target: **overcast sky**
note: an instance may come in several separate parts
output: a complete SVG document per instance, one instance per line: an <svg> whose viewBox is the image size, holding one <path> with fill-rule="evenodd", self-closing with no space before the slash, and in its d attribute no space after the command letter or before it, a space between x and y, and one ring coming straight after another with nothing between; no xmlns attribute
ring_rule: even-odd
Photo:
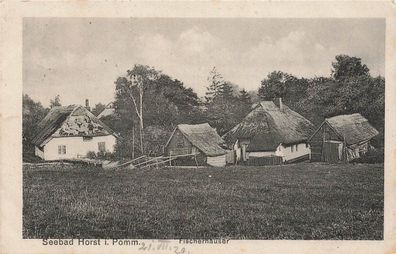
<svg viewBox="0 0 396 254"><path fill-rule="evenodd" d="M260 19L208 18L204 19L156 18L111 19L71 18L25 18L23 34L23 91L47 107L49 100L59 94L63 105L72 104L83 104L86 97L90 100L92 106L98 102L107 103L114 99L114 81L136 63L149 65L167 74L184 82L187 87L191 87L201 96L205 93L207 84L206 78L214 65L224 78L248 90L256 90L265 76L273 70L281 70L300 77L329 76L331 72L331 63L337 54L346 54L359 57L369 68L372 75L384 75L385 39L385 21L381 19Z"/></svg>

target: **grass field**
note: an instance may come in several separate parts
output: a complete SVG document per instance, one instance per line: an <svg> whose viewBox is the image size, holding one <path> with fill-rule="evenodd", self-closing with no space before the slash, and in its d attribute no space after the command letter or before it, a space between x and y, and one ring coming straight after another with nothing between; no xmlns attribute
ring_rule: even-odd
<svg viewBox="0 0 396 254"><path fill-rule="evenodd" d="M23 238L207 238L228 237L234 239L383 239L383 164L332 165L301 163L286 166L171 169L153 169L110 171L73 165L54 166L50 165L38 167L34 165L24 165L23 174L23 202Z"/></svg>

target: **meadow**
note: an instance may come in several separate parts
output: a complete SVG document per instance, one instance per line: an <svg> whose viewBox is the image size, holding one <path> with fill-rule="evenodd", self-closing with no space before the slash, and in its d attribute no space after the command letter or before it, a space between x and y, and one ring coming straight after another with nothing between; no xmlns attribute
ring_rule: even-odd
<svg viewBox="0 0 396 254"><path fill-rule="evenodd" d="M258 167L236 166L220 168L179 168L112 170L107 170L79 165L39 165L31 164L23 166L23 238L129 238L136 239L165 238L169 239L190 238L273 239L363 239L378 240L383 238L383 185L384 181L383 164L342 164L301 163L291 165Z"/></svg>

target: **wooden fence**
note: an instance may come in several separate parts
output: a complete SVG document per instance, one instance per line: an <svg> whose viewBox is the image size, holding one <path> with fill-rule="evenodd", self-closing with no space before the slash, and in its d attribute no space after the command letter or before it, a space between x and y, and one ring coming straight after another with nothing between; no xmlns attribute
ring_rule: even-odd
<svg viewBox="0 0 396 254"><path fill-rule="evenodd" d="M251 166L255 166L274 165L281 165L283 164L283 160L281 156L269 156L265 157L249 157L249 158L246 163L246 165Z"/></svg>

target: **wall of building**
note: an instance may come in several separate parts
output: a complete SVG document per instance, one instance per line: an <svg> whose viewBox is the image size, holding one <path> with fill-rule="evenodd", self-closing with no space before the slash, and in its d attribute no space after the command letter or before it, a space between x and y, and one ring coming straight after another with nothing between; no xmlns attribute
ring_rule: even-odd
<svg viewBox="0 0 396 254"><path fill-rule="evenodd" d="M286 162L289 160L296 159L296 158L308 155L311 153L310 146L305 143L300 143L295 145L287 146L281 145L280 148L280 152L279 150L279 146L277 150L278 152L277 156L278 155L283 157L284 162Z"/></svg>
<svg viewBox="0 0 396 254"><path fill-rule="evenodd" d="M309 141L311 148L311 161L322 161L323 159L322 153L323 151L323 141L330 140L338 141L342 141L338 136L331 128L326 121L317 132L311 137Z"/></svg>
<svg viewBox="0 0 396 254"><path fill-rule="evenodd" d="M274 156L276 155L276 151L264 151L260 152L248 152L248 160L251 157L259 157Z"/></svg>
<svg viewBox="0 0 396 254"><path fill-rule="evenodd" d="M226 165L226 155L218 155L220 156L207 157L207 164L211 166L218 167L222 167Z"/></svg>
<svg viewBox="0 0 396 254"><path fill-rule="evenodd" d="M96 153L99 152L98 142L105 142L105 146L106 152L114 152L114 147L116 143L116 138L110 134L106 136L102 136L92 137L92 139L88 139L84 140L83 137L59 137L51 139L44 147L44 160L50 160L73 159L85 157L88 152L92 151ZM63 153L59 154L58 147L63 145L66 146L66 152L64 155Z"/></svg>
<svg viewBox="0 0 396 254"><path fill-rule="evenodd" d="M41 150L36 146L35 147L35 155L42 159L44 159L44 152Z"/></svg>
<svg viewBox="0 0 396 254"><path fill-rule="evenodd" d="M166 148L166 154L169 155L177 155L190 154L193 152L193 147L192 145L185 137L181 132L181 131L177 129L174 133L167 147ZM195 153L197 151L195 150L194 150Z"/></svg>

